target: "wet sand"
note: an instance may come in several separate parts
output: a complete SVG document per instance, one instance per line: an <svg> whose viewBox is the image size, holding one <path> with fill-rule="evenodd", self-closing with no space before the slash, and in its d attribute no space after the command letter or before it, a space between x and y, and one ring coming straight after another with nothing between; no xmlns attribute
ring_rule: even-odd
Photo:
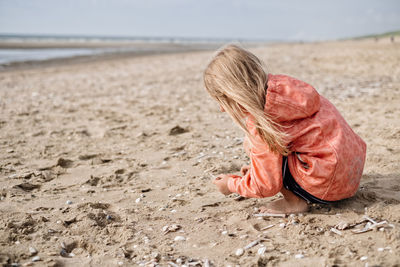
<svg viewBox="0 0 400 267"><path fill-rule="evenodd" d="M242 147L243 134L227 115L219 112L218 106L206 93L202 84L202 71L213 52L209 51L121 58L11 70L0 72L0 242L0 263L4 265L16 263L38 266L179 266L363 266L396 266L400 261L400 104L400 44L369 40L300 44L274 44L250 50L265 61L271 73L284 73L308 82L334 103L354 130L366 141L368 148L366 165L360 189L354 198L329 206L312 206L310 213L286 217L259 218L254 216L255 208L277 197L262 199L241 199L234 195L226 197L218 193L210 181L221 172L235 173L248 161ZM243 253L239 250L252 243Z"/></svg>

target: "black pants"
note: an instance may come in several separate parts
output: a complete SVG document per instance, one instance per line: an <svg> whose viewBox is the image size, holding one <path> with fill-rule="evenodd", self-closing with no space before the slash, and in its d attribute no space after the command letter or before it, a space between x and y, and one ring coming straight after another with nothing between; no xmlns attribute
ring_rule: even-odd
<svg viewBox="0 0 400 267"><path fill-rule="evenodd" d="M283 186L288 190L292 192L299 197L300 197L310 203L327 204L333 203L333 201L326 201L318 198L312 195L299 186L295 180L290 172L288 164L288 160L287 157L283 157L282 168Z"/></svg>

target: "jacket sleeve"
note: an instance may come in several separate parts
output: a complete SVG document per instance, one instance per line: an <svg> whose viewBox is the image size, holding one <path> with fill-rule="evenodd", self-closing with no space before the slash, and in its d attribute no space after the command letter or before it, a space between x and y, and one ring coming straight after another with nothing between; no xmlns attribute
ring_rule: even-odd
<svg viewBox="0 0 400 267"><path fill-rule="evenodd" d="M245 197L254 198L270 197L278 193L282 187L282 156L279 154L271 152L267 147L261 151L257 148L251 148L250 151L251 167L247 173L242 177L234 176L228 180L228 189L232 192L237 193Z"/></svg>
<svg viewBox="0 0 400 267"><path fill-rule="evenodd" d="M282 189L282 155L270 151L269 146L262 140L257 131L251 118L249 118L246 123L249 131L252 136L251 142L246 135L244 143L244 147L250 158L251 162L250 169L243 177L237 176L232 176L228 181L228 189L245 197L257 198L268 197L275 195Z"/></svg>

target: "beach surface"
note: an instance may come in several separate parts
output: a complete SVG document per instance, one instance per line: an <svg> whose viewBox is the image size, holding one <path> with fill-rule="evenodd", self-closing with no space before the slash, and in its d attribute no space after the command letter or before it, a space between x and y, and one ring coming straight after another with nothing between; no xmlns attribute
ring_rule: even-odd
<svg viewBox="0 0 400 267"><path fill-rule="evenodd" d="M359 191L353 198L327 206L313 205L309 213L283 217L256 217L256 208L280 196L262 199L244 199L235 195L225 196L219 193L211 182L218 173L237 173L248 160L242 147L243 133L206 93L202 83L202 72L212 55L210 51L114 58L85 62L2 70L0 76L0 263L6 267L18 262L21 266L312 266L399 266L400 257L400 44L369 39L334 42L295 44L272 44L249 49L265 62L270 73L287 74L308 82L333 103L352 127L366 142L368 147L366 164Z"/></svg>

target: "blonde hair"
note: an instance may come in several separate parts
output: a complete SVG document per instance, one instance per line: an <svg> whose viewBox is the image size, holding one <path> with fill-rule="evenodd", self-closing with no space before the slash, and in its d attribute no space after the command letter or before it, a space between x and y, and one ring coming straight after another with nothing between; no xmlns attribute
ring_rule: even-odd
<svg viewBox="0 0 400 267"><path fill-rule="evenodd" d="M219 49L206 68L203 76L205 88L208 92L246 133L253 143L253 138L246 126L246 119L247 115L251 115L257 130L262 140L269 145L270 150L285 155L289 154L284 140L287 135L279 130L280 125L276 122L264 111L268 77L267 73L263 64L255 55L235 45L229 44Z"/></svg>

